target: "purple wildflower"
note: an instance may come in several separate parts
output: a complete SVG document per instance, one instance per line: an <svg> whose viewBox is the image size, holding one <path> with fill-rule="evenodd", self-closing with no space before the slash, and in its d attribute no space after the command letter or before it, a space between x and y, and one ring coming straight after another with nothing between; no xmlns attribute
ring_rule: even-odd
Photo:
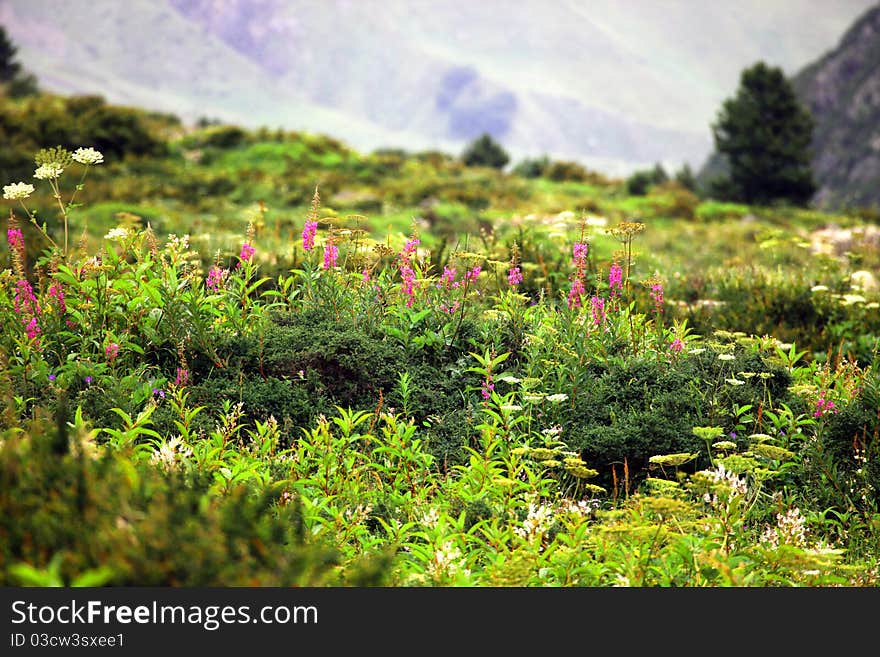
<svg viewBox="0 0 880 657"><path fill-rule="evenodd" d="M205 283L207 288L212 291L216 291L223 287L225 279L229 272L216 266L212 266Z"/></svg>
<svg viewBox="0 0 880 657"><path fill-rule="evenodd" d="M10 248L15 251L24 251L25 248L22 231L18 228L9 228L7 231L7 238Z"/></svg>
<svg viewBox="0 0 880 657"><path fill-rule="evenodd" d="M573 246L573 263L580 269L585 267L588 254L589 245L584 242L575 242Z"/></svg>
<svg viewBox="0 0 880 657"><path fill-rule="evenodd" d="M664 299L663 294L664 292L662 284L658 283L654 283L651 288L651 296L655 303L655 309L657 312L661 312L663 307Z"/></svg>
<svg viewBox="0 0 880 657"><path fill-rule="evenodd" d="M518 266L510 268L508 275L508 282L511 287L515 287L520 284L521 284L523 280L523 276L521 270Z"/></svg>
<svg viewBox="0 0 880 657"><path fill-rule="evenodd" d="M318 221L310 221L306 220L302 233L303 247L304 251L311 251L314 247L316 233L318 225Z"/></svg>
<svg viewBox="0 0 880 657"><path fill-rule="evenodd" d="M612 263L609 274L609 284L612 297L613 296L617 296L623 289L622 278L622 269L618 263Z"/></svg>
<svg viewBox="0 0 880 657"><path fill-rule="evenodd" d="M568 297L568 304L569 308L581 308L581 298L585 293L584 284L580 278L576 278L572 281L572 285Z"/></svg>
<svg viewBox="0 0 880 657"><path fill-rule="evenodd" d="M591 308L593 323L597 326L604 322L606 317L605 308L605 299L594 295L591 299Z"/></svg>
<svg viewBox="0 0 880 657"><path fill-rule="evenodd" d="M255 247L246 242L242 245L239 257L242 262L250 261L255 252Z"/></svg>
<svg viewBox="0 0 880 657"><path fill-rule="evenodd" d="M118 355L119 351L119 345L116 343L109 343L105 348L105 354L108 360L111 361L115 359Z"/></svg>
<svg viewBox="0 0 880 657"><path fill-rule="evenodd" d="M338 247L330 241L325 245L323 257L323 268L326 270L333 268L337 266L338 252Z"/></svg>

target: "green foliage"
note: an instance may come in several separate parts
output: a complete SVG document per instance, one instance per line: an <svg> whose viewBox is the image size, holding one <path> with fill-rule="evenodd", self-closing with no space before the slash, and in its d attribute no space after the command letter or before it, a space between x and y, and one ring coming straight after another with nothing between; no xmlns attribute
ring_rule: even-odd
<svg viewBox="0 0 880 657"><path fill-rule="evenodd" d="M698 192L698 185L696 177L688 163L685 163L674 175L674 180L680 185L686 189L694 193Z"/></svg>
<svg viewBox="0 0 880 657"><path fill-rule="evenodd" d="M148 464L134 465L124 452L96 455L83 452L88 444L80 444L76 452L58 456L47 449L53 429L36 423L27 434L7 438L0 450L0 533L3 537L0 581L3 585L38 584L140 586L311 586L338 583L338 556L330 546L308 542L302 527L302 512L296 503L282 504L278 488L255 489L237 488L224 497L209 496L205 480L173 471L166 473ZM39 569L47 569L46 576L37 577Z"/></svg>
<svg viewBox="0 0 880 657"><path fill-rule="evenodd" d="M635 196L643 196L648 193L649 189L655 185L659 185L665 182L670 178L661 164L657 163L652 169L640 170L633 173L626 179L626 187L628 194Z"/></svg>
<svg viewBox="0 0 880 657"><path fill-rule="evenodd" d="M768 204L775 201L787 201L801 206L809 201L816 189L810 164L812 132L814 123L809 111L799 102L790 83L781 69L759 62L741 72L740 84L735 96L724 101L712 126L716 148L726 159L729 166L729 200L740 201L752 204Z"/></svg>
<svg viewBox="0 0 880 657"><path fill-rule="evenodd" d="M494 140L488 133L484 133L468 144L463 152L461 157L462 161L466 166L473 167L479 166L500 169L504 168L510 160L509 155L504 151L503 147Z"/></svg>
<svg viewBox="0 0 880 657"><path fill-rule="evenodd" d="M550 158L545 155L538 158L526 158L521 161L513 168L512 173L521 177L529 179L542 177L545 173L550 165Z"/></svg>

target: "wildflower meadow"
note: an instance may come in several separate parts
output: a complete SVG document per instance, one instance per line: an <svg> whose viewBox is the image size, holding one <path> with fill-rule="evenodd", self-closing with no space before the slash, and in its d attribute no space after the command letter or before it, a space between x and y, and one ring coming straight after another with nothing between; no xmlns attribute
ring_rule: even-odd
<svg viewBox="0 0 880 657"><path fill-rule="evenodd" d="M880 378L878 360L877 246L855 243L844 257L808 248L823 217L773 215L762 223L725 219L749 210L694 200L672 186L649 197L622 196L610 184L526 182L496 172L475 183L442 162L406 161L370 184L399 205L362 195L342 210L342 184L317 173L301 206L237 196L247 212L225 211L236 232L205 222L225 212L205 206L187 222L167 220L182 208L138 213L136 204L101 215L115 179L134 190L148 167L123 169L86 144L77 149L45 148L36 153L32 178L5 181L6 246L0 283L0 580L4 585L183 586L874 587L880 576ZM490 190L488 206L459 201L406 210L405 168L440 190ZM273 144L218 149L211 157L248 159L256 147L271 159ZM188 202L214 203L224 194L197 192Z"/></svg>

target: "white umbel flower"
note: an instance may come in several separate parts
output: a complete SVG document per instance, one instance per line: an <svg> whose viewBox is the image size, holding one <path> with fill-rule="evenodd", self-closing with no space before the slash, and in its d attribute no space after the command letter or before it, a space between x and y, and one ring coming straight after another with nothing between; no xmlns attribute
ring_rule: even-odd
<svg viewBox="0 0 880 657"><path fill-rule="evenodd" d="M34 177L41 180L52 179L57 179L62 174L64 170L62 166L56 163L48 163L40 166L35 170Z"/></svg>
<svg viewBox="0 0 880 657"><path fill-rule="evenodd" d="M3 198L9 200L22 200L28 198L34 191L34 186L23 182L19 182L3 186Z"/></svg>
<svg viewBox="0 0 880 657"><path fill-rule="evenodd" d="M73 160L81 164L90 165L99 164L103 162L103 154L91 147L89 148L78 148L72 155Z"/></svg>
<svg viewBox="0 0 880 657"><path fill-rule="evenodd" d="M110 230L104 237L109 240L123 239L127 238L129 234L129 230L121 227L117 227Z"/></svg>

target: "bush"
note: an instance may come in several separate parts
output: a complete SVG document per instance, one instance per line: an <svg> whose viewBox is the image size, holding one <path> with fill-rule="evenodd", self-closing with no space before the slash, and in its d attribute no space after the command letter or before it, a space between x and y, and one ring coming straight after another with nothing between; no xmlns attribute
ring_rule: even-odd
<svg viewBox="0 0 880 657"><path fill-rule="evenodd" d="M512 170L512 174L525 178L530 179L542 177L550 164L549 158L546 155L539 158L527 158L518 163Z"/></svg>
<svg viewBox="0 0 880 657"><path fill-rule="evenodd" d="M501 169L505 167L509 161L509 156L504 149L487 133L485 133L469 144L464 151L461 159L466 166L472 167L481 166Z"/></svg>
<svg viewBox="0 0 880 657"><path fill-rule="evenodd" d="M788 401L790 377L786 370L765 362L758 356L741 351L736 352L735 367L718 360L719 350L708 349L670 364L644 358L619 363L589 366L592 384L578 393L571 406L557 416L566 445L580 453L583 460L601 473L595 482L611 491L614 469L620 478L626 461L631 483L635 485L647 475L650 456L688 452L701 454L691 466L697 469L708 466L708 454L705 443L693 434L693 428L699 426L724 426L727 433L734 429L731 409L768 395L777 403ZM740 371L772 374L766 381L756 376L742 379L742 385L732 385L726 381ZM745 436L737 436L740 446L746 446Z"/></svg>

